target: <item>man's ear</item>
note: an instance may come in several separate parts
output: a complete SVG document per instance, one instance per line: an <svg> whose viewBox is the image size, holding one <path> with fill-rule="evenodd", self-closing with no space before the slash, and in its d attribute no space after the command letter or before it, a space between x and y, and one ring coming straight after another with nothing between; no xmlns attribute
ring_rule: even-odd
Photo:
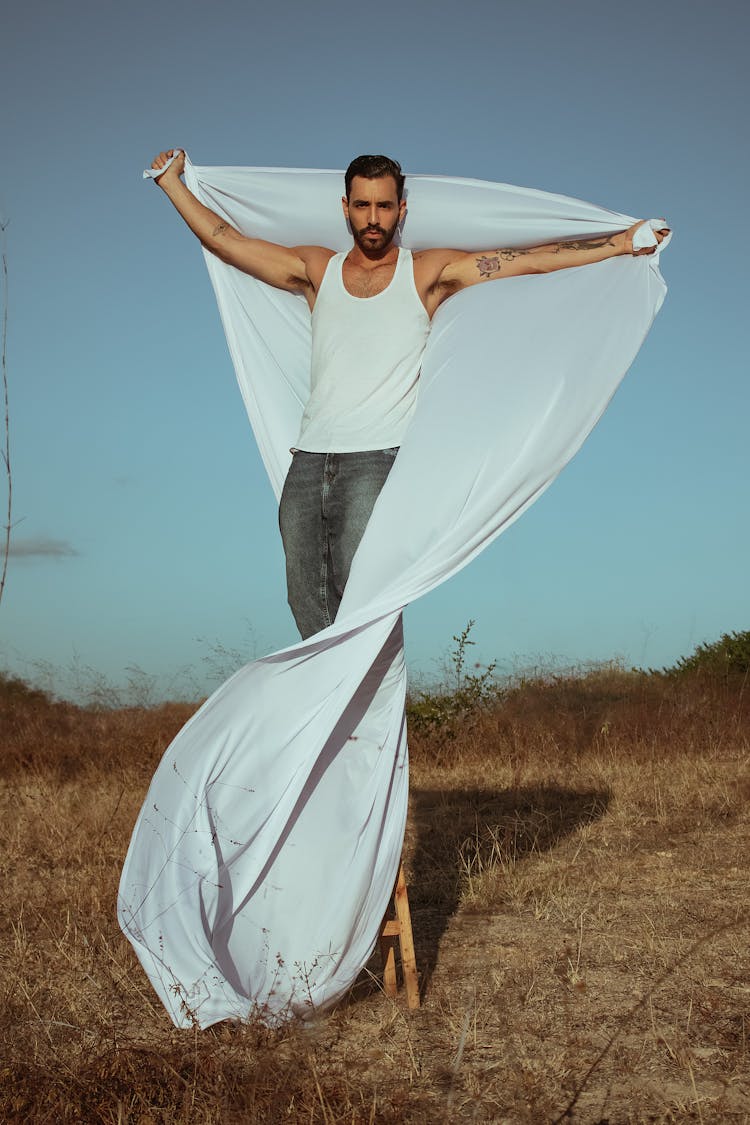
<svg viewBox="0 0 750 1125"><path fill-rule="evenodd" d="M349 219L349 206L347 197L344 195L342 198L342 207L345 219L348 221Z"/></svg>

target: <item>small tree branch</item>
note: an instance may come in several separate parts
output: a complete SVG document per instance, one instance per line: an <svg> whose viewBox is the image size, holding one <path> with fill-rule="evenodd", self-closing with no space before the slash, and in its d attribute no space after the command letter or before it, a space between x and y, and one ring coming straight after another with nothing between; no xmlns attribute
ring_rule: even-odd
<svg viewBox="0 0 750 1125"><path fill-rule="evenodd" d="M7 573L10 548L12 505L12 481L10 453L9 402L7 371L7 332L8 310L8 276L5 231L8 225L7 221L0 228L2 239L3 310L2 329L1 360L4 408L4 445L1 456L5 467L7 482L7 503L2 565L2 572L0 576L0 602L4 591Z"/></svg>

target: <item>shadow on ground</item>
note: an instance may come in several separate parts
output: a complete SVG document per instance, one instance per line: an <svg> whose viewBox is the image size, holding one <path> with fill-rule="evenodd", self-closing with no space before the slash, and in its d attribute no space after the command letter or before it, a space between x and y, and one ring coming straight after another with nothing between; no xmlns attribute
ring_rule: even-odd
<svg viewBox="0 0 750 1125"><path fill-rule="evenodd" d="M609 791L596 789L578 790L551 786L524 787L505 791L489 789L448 790L412 790L409 835L414 842L408 867L409 897L421 987L424 993L437 964L441 939L459 904L462 887L470 875L476 876L493 866L501 879L504 866L522 863L525 857L553 850L564 838L604 815L610 801Z"/></svg>
<svg viewBox="0 0 750 1125"><path fill-rule="evenodd" d="M554 785L521 787L510 790L484 789L415 789L411 791L405 855L409 899L421 993L424 998L438 962L440 942L459 905L466 878L494 866L501 880L504 867L554 849L564 838L605 815L612 795L605 789L569 789ZM378 947L350 993L350 1003L381 989L382 963Z"/></svg>

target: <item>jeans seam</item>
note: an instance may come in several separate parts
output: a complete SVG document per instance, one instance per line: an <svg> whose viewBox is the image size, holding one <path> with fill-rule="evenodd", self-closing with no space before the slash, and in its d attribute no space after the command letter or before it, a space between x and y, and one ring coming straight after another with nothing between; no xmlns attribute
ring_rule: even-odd
<svg viewBox="0 0 750 1125"><path fill-rule="evenodd" d="M328 525L327 521L326 504L328 497L329 485L328 474L329 460L333 455L327 452L323 466L323 478L321 492L321 512L324 528L324 533L322 540L321 572L319 591L320 603L323 608L323 615L326 628L332 624L328 599L328 562L330 554Z"/></svg>

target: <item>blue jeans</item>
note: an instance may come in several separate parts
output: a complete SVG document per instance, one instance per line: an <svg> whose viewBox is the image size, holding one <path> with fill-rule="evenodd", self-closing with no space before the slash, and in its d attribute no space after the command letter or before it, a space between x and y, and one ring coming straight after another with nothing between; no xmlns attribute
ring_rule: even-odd
<svg viewBox="0 0 750 1125"><path fill-rule="evenodd" d="M284 485L279 508L279 522L286 558L288 601L303 640L331 624L335 619L349 574L351 563L379 494L387 478L399 450L395 448L349 453L314 453L296 450Z"/></svg>

